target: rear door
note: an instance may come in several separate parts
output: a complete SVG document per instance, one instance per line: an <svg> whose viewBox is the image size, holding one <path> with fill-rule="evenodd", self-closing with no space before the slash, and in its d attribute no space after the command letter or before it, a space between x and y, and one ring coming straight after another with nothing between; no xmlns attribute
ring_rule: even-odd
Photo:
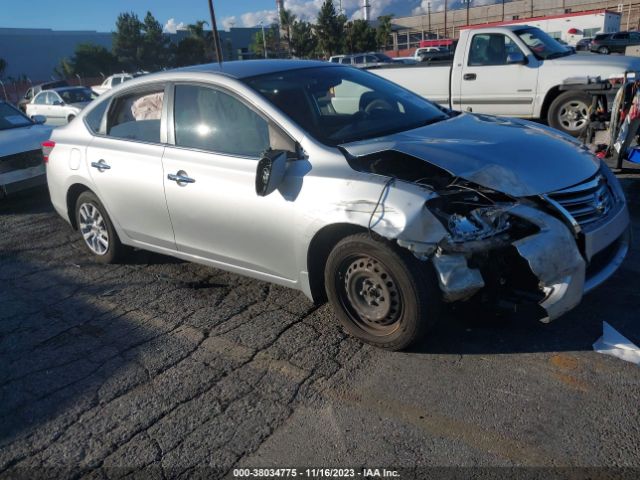
<svg viewBox="0 0 640 480"><path fill-rule="evenodd" d="M63 125L67 123L66 119L67 111L64 102L57 92L53 91L49 91L47 95L48 95L49 111L48 115L51 120L51 123L57 125Z"/></svg>
<svg viewBox="0 0 640 480"><path fill-rule="evenodd" d="M526 58L523 51L512 38L502 33L476 33L471 36L465 62L462 67L459 89L460 95L460 105L454 104L454 108L460 107L463 111L511 116L529 117L533 115L534 100L537 87L538 75L537 61L531 56L526 63L509 63L511 54L519 54Z"/></svg>
<svg viewBox="0 0 640 480"><path fill-rule="evenodd" d="M99 195L111 217L132 240L174 250L175 242L164 195L162 158L166 136L166 117L164 101L164 84L156 84L114 97L101 124L99 133L92 141L87 149L87 160L92 179Z"/></svg>

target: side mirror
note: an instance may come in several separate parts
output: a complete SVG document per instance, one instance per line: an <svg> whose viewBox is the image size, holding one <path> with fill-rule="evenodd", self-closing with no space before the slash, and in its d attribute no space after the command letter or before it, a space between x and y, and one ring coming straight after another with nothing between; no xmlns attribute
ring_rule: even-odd
<svg viewBox="0 0 640 480"><path fill-rule="evenodd" d="M263 157L258 163L257 167L255 185L257 196L266 196L276 190L284 178L287 164L287 152L282 150L270 150L265 153Z"/></svg>
<svg viewBox="0 0 640 480"><path fill-rule="evenodd" d="M42 124L46 123L47 119L47 117L42 115L34 115L32 118L33 122L37 124Z"/></svg>
<svg viewBox="0 0 640 480"><path fill-rule="evenodd" d="M512 52L514 53L509 53L507 57L507 64L523 64L527 61L526 60L525 56L520 52Z"/></svg>

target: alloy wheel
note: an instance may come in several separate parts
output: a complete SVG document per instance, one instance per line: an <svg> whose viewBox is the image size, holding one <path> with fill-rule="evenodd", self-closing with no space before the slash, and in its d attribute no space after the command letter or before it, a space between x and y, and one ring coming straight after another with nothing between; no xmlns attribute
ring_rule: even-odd
<svg viewBox="0 0 640 480"><path fill-rule="evenodd" d="M580 100L571 100L564 104L560 109L558 115L559 122L565 130L575 132L579 131L587 125L589 106L584 102Z"/></svg>
<svg viewBox="0 0 640 480"><path fill-rule="evenodd" d="M109 236L106 224L104 219L98 208L93 203L83 203L79 209L79 228L84 240L86 244L93 253L97 255L105 255L109 247Z"/></svg>

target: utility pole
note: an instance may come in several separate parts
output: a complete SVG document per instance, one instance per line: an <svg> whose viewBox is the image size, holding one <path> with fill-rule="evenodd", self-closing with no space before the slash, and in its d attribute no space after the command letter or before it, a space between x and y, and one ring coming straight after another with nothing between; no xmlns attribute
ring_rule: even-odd
<svg viewBox="0 0 640 480"><path fill-rule="evenodd" d="M431 2L427 2L428 20L428 30L430 34L431 32Z"/></svg>
<svg viewBox="0 0 640 480"><path fill-rule="evenodd" d="M534 14L534 4L533 0L530 0L530 18L533 18Z"/></svg>
<svg viewBox="0 0 640 480"><path fill-rule="evenodd" d="M221 48L219 35L217 27L215 15L214 11L213 0L208 0L209 9L211 20L212 33L213 45L216 57L219 64L221 67L223 59Z"/></svg>
<svg viewBox="0 0 640 480"><path fill-rule="evenodd" d="M444 37L447 38L447 16L448 4L448 0L444 0Z"/></svg>
<svg viewBox="0 0 640 480"><path fill-rule="evenodd" d="M469 25L469 21L470 5L472 0L463 0L466 5L466 23L467 27Z"/></svg>
<svg viewBox="0 0 640 480"><path fill-rule="evenodd" d="M267 46L265 32L264 23L262 20L260 23L262 31L263 46L264 54L264 58L266 59L268 58L267 51Z"/></svg>
<svg viewBox="0 0 640 480"><path fill-rule="evenodd" d="M504 23L505 19L505 0L502 0L502 20Z"/></svg>

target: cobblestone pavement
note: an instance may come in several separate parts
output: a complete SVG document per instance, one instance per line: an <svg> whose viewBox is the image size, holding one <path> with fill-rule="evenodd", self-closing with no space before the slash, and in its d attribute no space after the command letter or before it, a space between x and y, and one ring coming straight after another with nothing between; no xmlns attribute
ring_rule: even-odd
<svg viewBox="0 0 640 480"><path fill-rule="evenodd" d="M207 466L207 477L231 475L233 468L249 466L427 466L434 465L535 466L608 465L640 467L639 427L640 371L636 366L591 351L604 319L640 344L638 279L640 263L637 246L618 275L570 314L547 326L514 318L495 323L450 312L424 343L410 352L391 353L364 346L342 333L328 305L315 307L301 293L224 272L138 251L127 265L96 265L83 249L79 236L53 212L44 189L1 202L0 208L0 477L37 472L59 476L61 472L29 469L35 467L65 467L73 476L123 476L143 468L159 476L189 475Z"/></svg>

